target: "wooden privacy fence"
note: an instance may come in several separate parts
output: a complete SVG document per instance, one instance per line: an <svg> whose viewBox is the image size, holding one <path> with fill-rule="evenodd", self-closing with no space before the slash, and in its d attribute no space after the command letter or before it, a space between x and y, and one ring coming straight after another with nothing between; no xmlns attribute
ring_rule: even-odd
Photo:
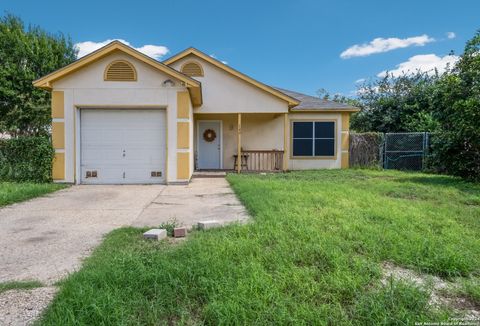
<svg viewBox="0 0 480 326"><path fill-rule="evenodd" d="M242 171L282 171L283 167L283 158L284 152L279 150L241 150L242 158Z"/></svg>
<svg viewBox="0 0 480 326"><path fill-rule="evenodd" d="M349 153L350 167L382 167L382 146L384 141L384 137L383 133L377 133L373 132L367 133L358 133L350 132L350 148Z"/></svg>

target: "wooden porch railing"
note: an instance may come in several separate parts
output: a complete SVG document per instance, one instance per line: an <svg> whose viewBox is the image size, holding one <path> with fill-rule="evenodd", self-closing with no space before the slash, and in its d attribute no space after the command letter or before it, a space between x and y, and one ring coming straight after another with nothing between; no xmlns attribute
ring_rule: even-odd
<svg viewBox="0 0 480 326"><path fill-rule="evenodd" d="M279 150L241 150L242 160L242 171L251 171L253 172L258 171L282 171L283 167L283 158L284 152Z"/></svg>

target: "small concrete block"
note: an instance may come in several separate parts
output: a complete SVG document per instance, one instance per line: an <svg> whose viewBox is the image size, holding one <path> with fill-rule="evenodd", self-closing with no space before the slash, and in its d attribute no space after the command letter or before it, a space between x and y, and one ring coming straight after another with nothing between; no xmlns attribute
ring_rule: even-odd
<svg viewBox="0 0 480 326"><path fill-rule="evenodd" d="M173 236L176 238L184 237L186 236L186 232L187 232L185 227L181 227L177 228L174 228L173 232Z"/></svg>
<svg viewBox="0 0 480 326"><path fill-rule="evenodd" d="M206 230L208 229L220 227L221 225L218 221L214 220L210 220L208 221L202 221L198 222L198 228L202 230Z"/></svg>
<svg viewBox="0 0 480 326"><path fill-rule="evenodd" d="M158 241L163 239L167 237L167 233L166 229L151 229L143 234L144 238L149 239L158 240Z"/></svg>

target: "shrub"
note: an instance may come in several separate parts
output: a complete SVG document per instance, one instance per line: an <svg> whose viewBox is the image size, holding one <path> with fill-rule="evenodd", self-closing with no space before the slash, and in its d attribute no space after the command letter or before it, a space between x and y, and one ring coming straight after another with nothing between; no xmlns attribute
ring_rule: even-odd
<svg viewBox="0 0 480 326"><path fill-rule="evenodd" d="M0 180L4 181L31 182L50 182L52 179L51 167L52 169L52 161L54 154L54 150L48 137L17 137L19 138L6 139L0 140Z"/></svg>

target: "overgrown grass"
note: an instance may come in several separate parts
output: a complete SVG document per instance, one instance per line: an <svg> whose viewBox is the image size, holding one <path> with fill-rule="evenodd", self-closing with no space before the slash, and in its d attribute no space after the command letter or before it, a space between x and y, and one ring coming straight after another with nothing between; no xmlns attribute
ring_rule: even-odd
<svg viewBox="0 0 480 326"><path fill-rule="evenodd" d="M380 263L386 260L427 273L463 279L467 275L478 275L480 268L480 206L480 186L449 177L410 173L361 170L334 171L323 170L270 175L229 175L228 180L253 216L253 223L191 233L188 240L176 246L143 240L139 229L125 228L112 232L79 271L62 283L60 292L42 321L46 325L71 324L296 324L353 325L397 324L405 325L423 321L439 321L448 317L448 310L436 310L428 305L429 291L407 283L392 281L387 287L380 284Z"/></svg>
<svg viewBox="0 0 480 326"><path fill-rule="evenodd" d="M12 290L23 290L36 288L44 286L41 282L37 281L12 281L10 282L6 282L0 283L0 294L7 291Z"/></svg>
<svg viewBox="0 0 480 326"><path fill-rule="evenodd" d="M472 277L460 281L460 286L457 290L457 294L469 298L472 303L480 307L480 278L478 277Z"/></svg>
<svg viewBox="0 0 480 326"><path fill-rule="evenodd" d="M0 182L0 207L14 203L19 202L53 192L66 187L66 185L50 183L24 183L4 182Z"/></svg>

